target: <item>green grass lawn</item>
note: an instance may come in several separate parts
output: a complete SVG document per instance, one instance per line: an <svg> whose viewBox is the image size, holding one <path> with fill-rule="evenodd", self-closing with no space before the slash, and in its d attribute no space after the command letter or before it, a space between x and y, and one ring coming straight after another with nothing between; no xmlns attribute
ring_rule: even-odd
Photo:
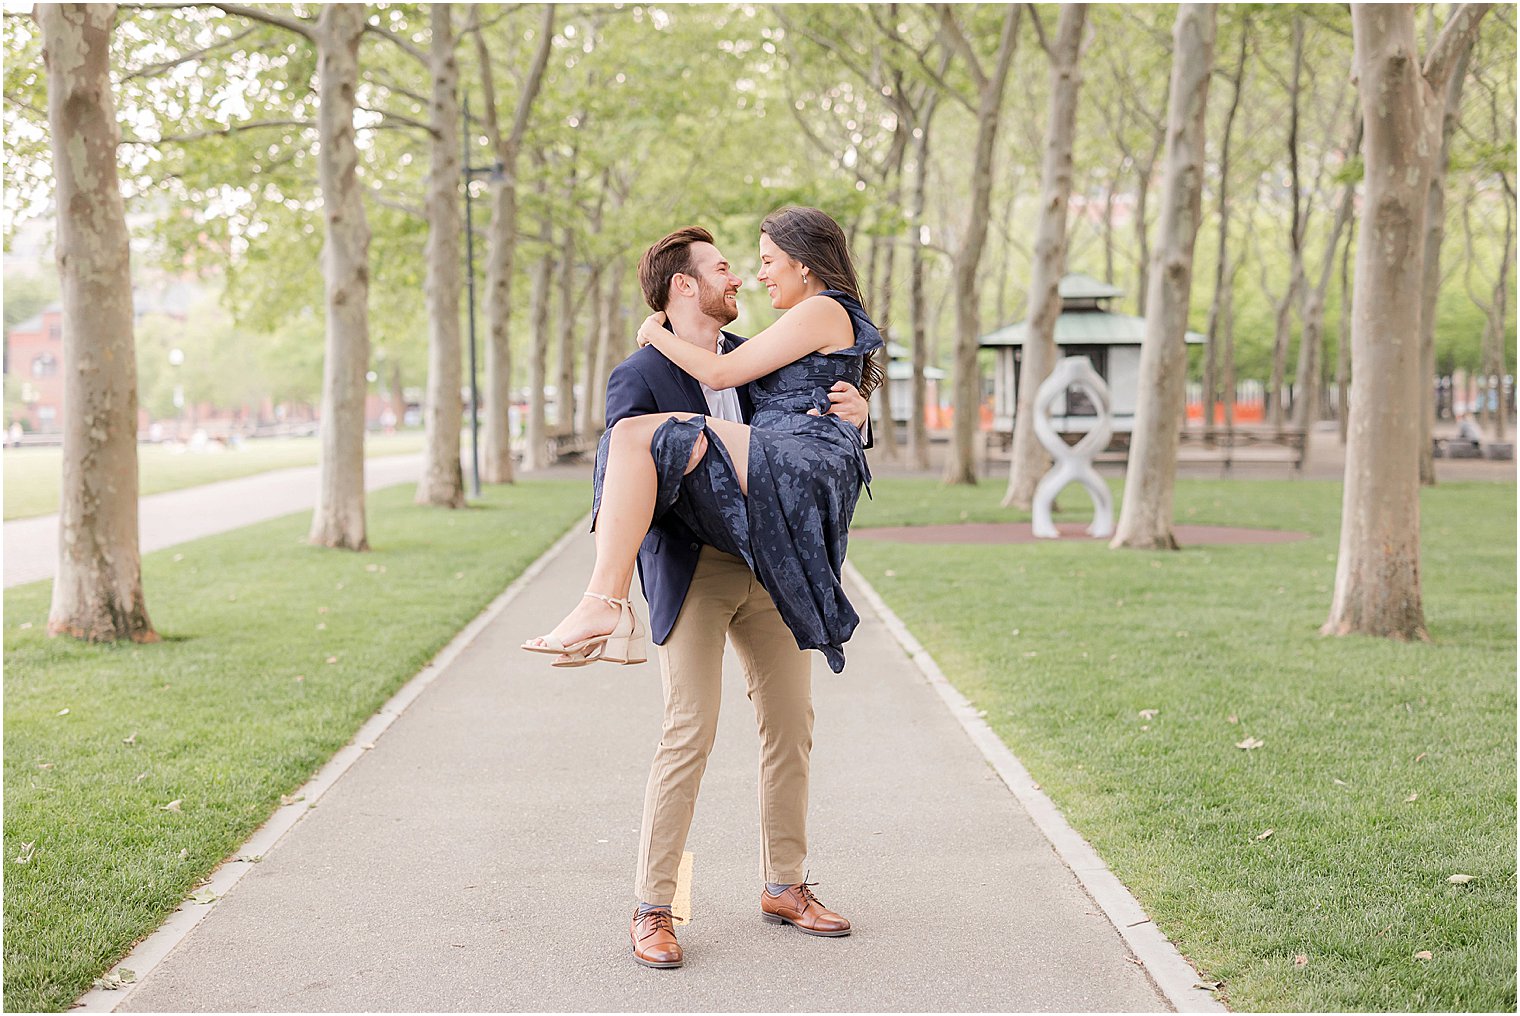
<svg viewBox="0 0 1520 1016"><path fill-rule="evenodd" d="M144 580L150 614L164 643L103 647L44 637L49 582L5 591L4 754L4 1002L6 1011L63 1010L180 901L343 744L363 722L518 574L590 507L587 483L577 480L525 482L487 489L481 506L454 512L413 506L410 484L369 494L370 554L316 549L304 543L310 513L294 515L145 555ZM26 843L34 844L28 863L16 863ZM183 801L179 813L162 810L173 800Z"/></svg>
<svg viewBox="0 0 1520 1016"><path fill-rule="evenodd" d="M167 445L139 444L140 495L154 494L289 467L315 465L319 459L319 443L316 437L274 438L245 441L238 449L213 452L176 451ZM3 514L4 520L50 514L58 511L61 476L61 448L54 447L5 448ZM366 435L366 455L372 457L418 452L423 449L423 433L419 430Z"/></svg>
<svg viewBox="0 0 1520 1016"><path fill-rule="evenodd" d="M1285 545L1190 547L1177 553L1118 551L1076 540L1007 546L915 545L853 540L849 556L1145 907L1159 926L1241 1010L1514 1011L1516 1004L1516 490L1512 484L1448 484L1423 492L1423 580L1430 645L1318 636L1330 604L1339 524L1340 484L1298 481L1182 481L1176 490L1179 521L1303 530L1313 538ZM1000 483L948 490L931 481L881 479L855 526L1006 520ZM1071 489L1064 497L1074 518L1086 516L1086 495ZM1234 746L1249 736L1265 743L1252 751ZM1465 886L1447 881L1454 873L1474 876Z"/></svg>

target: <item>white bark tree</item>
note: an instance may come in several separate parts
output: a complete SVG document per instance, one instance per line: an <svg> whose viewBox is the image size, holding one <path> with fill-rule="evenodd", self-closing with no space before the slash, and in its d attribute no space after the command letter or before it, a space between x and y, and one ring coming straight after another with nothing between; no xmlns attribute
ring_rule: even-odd
<svg viewBox="0 0 1520 1016"><path fill-rule="evenodd" d="M427 235L425 295L429 338L429 365L424 413L425 446L423 472L415 497L415 503L461 509L466 505L461 459L460 433L462 421L461 385L462 379L460 314L462 230L460 208L461 155L459 133L458 67L450 4L439 3L430 7L431 29L429 68L432 85L431 105L430 160L426 201Z"/></svg>
<svg viewBox="0 0 1520 1016"><path fill-rule="evenodd" d="M129 241L117 167L118 127L110 77L110 42L116 14L115 4L38 4L33 11L42 33L47 78L48 114L58 213L56 249L63 310L63 367L65 374L59 561L47 626L48 633L96 641L159 641L147 613L141 577L138 525L137 388Z"/></svg>
<svg viewBox="0 0 1520 1016"><path fill-rule="evenodd" d="M533 105L541 88L554 34L555 5L544 3L532 63L518 95L511 124L505 131L499 125L491 57L483 31L475 33L483 96L483 121L488 141L502 172L493 182L488 252L485 267L485 301L486 319L484 417L481 476L486 483L508 483L514 481L508 410L512 402L510 329L515 251L518 240L518 205L517 198L519 158ZM472 18L480 8L472 6Z"/></svg>
<svg viewBox="0 0 1520 1016"><path fill-rule="evenodd" d="M358 79L358 50L366 19L363 4L330 4L321 9L315 27L318 61L319 176L325 227L323 270L326 293L326 338L320 432L321 458L318 498L308 539L314 544L350 550L368 550L365 509L364 446L366 374L369 357L368 300L370 234L357 173L358 160L353 119Z"/></svg>
<svg viewBox="0 0 1520 1016"><path fill-rule="evenodd" d="M1440 153L1428 187L1424 257L1424 270L1421 281L1420 361L1424 384L1421 391L1420 477L1422 485L1432 486L1436 483L1432 439L1436 411L1434 385L1436 366L1434 333L1437 301L1441 278L1441 248L1444 240L1446 212L1444 183L1450 156L1450 142L1459 118L1463 90L1471 48L1470 43L1458 56L1445 91Z"/></svg>
<svg viewBox="0 0 1520 1016"><path fill-rule="evenodd" d="M979 271L987 233L992 183L993 160L1003 103L1003 95L1015 48L1021 6L1009 4L1004 15L998 45L990 70L984 68L951 7L939 5L943 28L962 60L975 86L975 104L956 93L974 113L977 128L971 167L971 201L954 259L953 273L957 334L954 361L954 421L950 452L944 475L945 483L976 484L975 438L979 425L982 381L978 353L980 318L978 303Z"/></svg>
<svg viewBox="0 0 1520 1016"><path fill-rule="evenodd" d="M1356 73L1364 121L1365 187L1357 247L1351 342L1352 372L1340 546L1331 608L1322 633L1340 635L1357 633L1399 639L1427 639L1420 588L1419 502L1420 370L1420 299L1429 182L1438 158L1446 82L1489 5L1465 4L1453 14L1422 65L1415 39L1412 4L1352 5Z"/></svg>
<svg viewBox="0 0 1520 1016"><path fill-rule="evenodd" d="M1002 504L1028 510L1037 485L1051 463L1033 431L1035 394L1053 368L1057 355L1055 328L1062 307L1058 284L1065 271L1069 204L1072 187L1075 126L1080 82L1079 63L1088 5L1079 3L1062 5L1055 39L1047 48L1050 87L1040 209L1029 288L1027 323L1018 388L1008 487Z"/></svg>
<svg viewBox="0 0 1520 1016"><path fill-rule="evenodd" d="M1136 416L1120 516L1111 547L1177 549L1172 529L1172 510L1178 440L1183 418L1186 374L1185 335L1191 291L1193 250L1200 220L1207 96L1212 73L1217 9L1206 4L1180 4L1173 32L1173 63L1167 113L1165 168L1157 247L1149 278L1146 325L1142 346Z"/></svg>

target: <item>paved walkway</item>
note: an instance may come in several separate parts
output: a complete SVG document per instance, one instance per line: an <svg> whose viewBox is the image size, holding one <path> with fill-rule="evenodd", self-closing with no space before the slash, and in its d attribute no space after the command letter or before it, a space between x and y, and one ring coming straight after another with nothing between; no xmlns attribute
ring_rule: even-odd
<svg viewBox="0 0 1520 1016"><path fill-rule="evenodd" d="M754 721L736 669L725 673L726 706L691 837L691 922L680 930L689 961L680 971L652 971L632 964L626 932L644 781L660 724L658 665L557 670L515 648L524 637L547 630L578 594L590 564L590 538L577 537L443 670L387 731L128 997L123 1011L524 1010L738 1011L1165 1010L1167 1005L1107 921L860 595L864 617L842 676L817 661L811 870L823 899L855 921L854 936L821 940L760 921Z"/></svg>
<svg viewBox="0 0 1520 1016"><path fill-rule="evenodd" d="M139 500L140 551L144 553L299 511L315 508L320 467L308 466L277 470L144 497ZM58 550L58 514L4 522L4 588L50 578L56 574ZM416 482L421 474L423 456L419 454L366 458L365 473L367 491L406 482Z"/></svg>

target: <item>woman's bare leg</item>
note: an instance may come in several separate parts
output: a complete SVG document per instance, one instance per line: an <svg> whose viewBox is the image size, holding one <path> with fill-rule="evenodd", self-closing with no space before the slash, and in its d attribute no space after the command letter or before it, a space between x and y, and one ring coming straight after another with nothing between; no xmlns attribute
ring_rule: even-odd
<svg viewBox="0 0 1520 1016"><path fill-rule="evenodd" d="M628 596L638 551L653 519L658 480L650 446L655 431L669 419L690 419L694 413L662 413L624 419L613 426L595 534L596 562L586 590L622 600ZM550 634L565 644L613 630L620 608L593 597L585 597ZM709 418L708 423L729 450L743 489L747 492L748 426ZM699 439L686 469L693 469L706 449L706 439Z"/></svg>

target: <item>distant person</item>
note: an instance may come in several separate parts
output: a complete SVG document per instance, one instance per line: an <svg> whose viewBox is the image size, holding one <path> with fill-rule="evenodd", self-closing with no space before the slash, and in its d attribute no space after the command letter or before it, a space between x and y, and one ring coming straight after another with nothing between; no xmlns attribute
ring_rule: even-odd
<svg viewBox="0 0 1520 1016"><path fill-rule="evenodd" d="M1482 434L1481 430L1473 419L1471 414L1463 414L1459 416L1457 435L1457 439L1482 444Z"/></svg>

